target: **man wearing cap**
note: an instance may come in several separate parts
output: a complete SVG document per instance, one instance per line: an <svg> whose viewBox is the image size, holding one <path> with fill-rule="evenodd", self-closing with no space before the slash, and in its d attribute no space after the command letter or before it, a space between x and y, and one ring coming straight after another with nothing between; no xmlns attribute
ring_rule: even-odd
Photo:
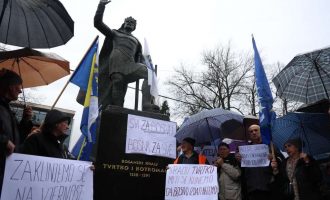
<svg viewBox="0 0 330 200"><path fill-rule="evenodd" d="M60 111L56 110L52 110L47 113L44 122L39 133L33 134L26 139L23 144L22 149L22 153L27 154L41 156L58 158L69 159L73 159L73 156L69 153L68 148L64 145L64 141L67 137L66 133L69 128L70 118Z"/></svg>
<svg viewBox="0 0 330 200"><path fill-rule="evenodd" d="M18 99L18 95L22 92L22 80L20 76L14 72L6 69L1 69L0 72L0 193L1 191L6 157L15 151L18 151L20 144L24 138L23 137L29 133L32 127L32 121L31 123L32 114L32 110L30 107L26 107L23 112L22 122L18 123L13 113L10 108L9 103Z"/></svg>
<svg viewBox="0 0 330 200"><path fill-rule="evenodd" d="M174 161L174 164L209 164L206 157L204 155L200 154L199 154L195 151L194 150L195 140L192 138L188 137L182 140L181 149L183 153Z"/></svg>

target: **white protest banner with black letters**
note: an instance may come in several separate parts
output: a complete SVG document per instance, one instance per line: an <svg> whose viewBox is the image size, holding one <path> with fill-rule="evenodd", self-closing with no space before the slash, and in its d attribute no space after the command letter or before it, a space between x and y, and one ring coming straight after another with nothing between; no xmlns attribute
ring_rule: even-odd
<svg viewBox="0 0 330 200"><path fill-rule="evenodd" d="M176 139L174 136L176 133L176 123L167 121L160 120L144 117L132 115L128 115L127 128L126 146L125 153L138 153L142 154L158 156L171 158L176 159Z"/></svg>
<svg viewBox="0 0 330 200"><path fill-rule="evenodd" d="M239 152L242 158L241 161L241 167L262 167L269 166L270 162L268 158L269 152L269 147L265 144L260 144L256 145L249 145L239 146Z"/></svg>
<svg viewBox="0 0 330 200"><path fill-rule="evenodd" d="M218 200L218 192L219 190L217 176L217 167L210 165L204 165L182 164L173 164L169 166L166 175L165 200L187 200L185 199L194 200Z"/></svg>
<svg viewBox="0 0 330 200"><path fill-rule="evenodd" d="M14 153L6 159L6 163L1 198L1 200L54 200L52 199L61 200L89 200L93 199L93 173L90 168L92 164L89 162L72 160L60 159L45 157L20 154L16 154Z"/></svg>

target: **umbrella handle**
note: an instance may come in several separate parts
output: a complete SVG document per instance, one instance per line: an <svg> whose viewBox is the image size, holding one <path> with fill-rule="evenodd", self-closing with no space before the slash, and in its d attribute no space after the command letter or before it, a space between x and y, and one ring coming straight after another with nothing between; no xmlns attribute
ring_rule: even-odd
<svg viewBox="0 0 330 200"><path fill-rule="evenodd" d="M24 105L23 105L25 109L26 105L26 102L24 90L23 81L21 85L22 87L22 92ZM16 60L18 68L20 78L21 77L22 78L21 72L19 64L19 59L17 58Z"/></svg>
<svg viewBox="0 0 330 200"><path fill-rule="evenodd" d="M208 118L206 118L206 120L207 124L211 139L213 142L215 150L216 153L218 150L214 142L215 141L212 135L212 134L209 124Z"/></svg>

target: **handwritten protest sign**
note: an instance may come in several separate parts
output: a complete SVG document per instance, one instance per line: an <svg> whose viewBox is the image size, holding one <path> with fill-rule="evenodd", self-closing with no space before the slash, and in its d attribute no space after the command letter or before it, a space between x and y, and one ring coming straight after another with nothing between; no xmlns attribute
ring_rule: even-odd
<svg viewBox="0 0 330 200"><path fill-rule="evenodd" d="M269 153L269 149L267 145L263 144L260 144L256 145L249 145L239 146L239 152L242 158L241 163L241 167L260 167L269 166L270 161L269 161L268 157Z"/></svg>
<svg viewBox="0 0 330 200"><path fill-rule="evenodd" d="M144 117L132 115L128 115L127 128L126 146L125 153L137 153L172 158L176 158L176 139L174 136L176 132L176 123Z"/></svg>
<svg viewBox="0 0 330 200"><path fill-rule="evenodd" d="M195 200L218 200L218 190L219 192L217 177L217 167L210 165L202 165L182 164L177 165L169 165L169 169L167 170L166 177L165 200L182 200L186 199Z"/></svg>
<svg viewBox="0 0 330 200"><path fill-rule="evenodd" d="M4 179L1 197L1 200L82 200L89 200L93 199L93 173L90 169L91 163L89 162L60 159L19 154L13 154L7 158L6 162Z"/></svg>

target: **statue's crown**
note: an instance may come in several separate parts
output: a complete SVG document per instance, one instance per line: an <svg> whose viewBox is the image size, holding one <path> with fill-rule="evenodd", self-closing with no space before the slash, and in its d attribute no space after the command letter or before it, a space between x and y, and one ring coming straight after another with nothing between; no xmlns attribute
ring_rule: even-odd
<svg viewBox="0 0 330 200"><path fill-rule="evenodd" d="M126 18L125 17L125 21L134 21L132 22L136 23L136 20L132 17L131 16Z"/></svg>

